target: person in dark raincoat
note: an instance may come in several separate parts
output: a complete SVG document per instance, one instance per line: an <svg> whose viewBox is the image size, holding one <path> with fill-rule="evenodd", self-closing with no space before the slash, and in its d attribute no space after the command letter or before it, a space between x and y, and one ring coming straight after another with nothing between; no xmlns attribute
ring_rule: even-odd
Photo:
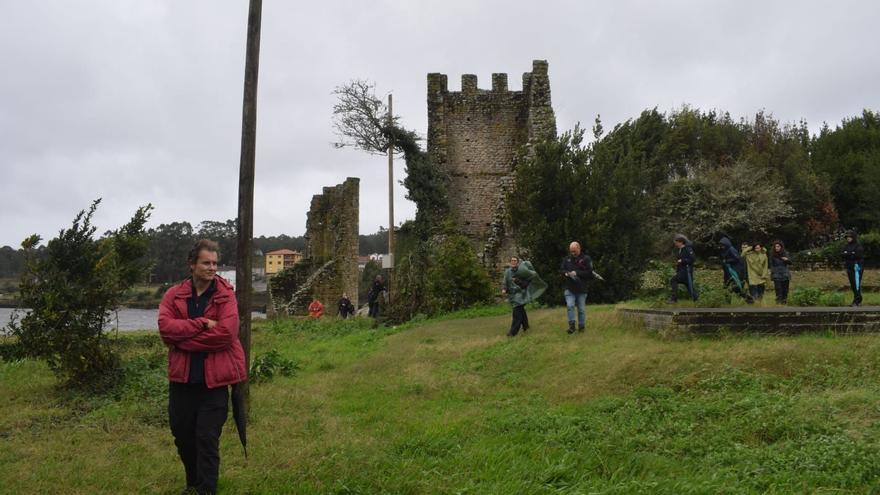
<svg viewBox="0 0 880 495"><path fill-rule="evenodd" d="M671 292L670 302L675 303L678 297L678 284L683 283L693 301L698 301L698 295L694 281L694 270L693 266L695 259L695 254L691 242L683 234L677 234L673 240L676 250L676 273L672 278L670 282L672 293Z"/></svg>
<svg viewBox="0 0 880 495"><path fill-rule="evenodd" d="M347 317L354 314L355 310L354 306L346 293L343 293L342 297L337 301L338 315L343 319L347 319Z"/></svg>
<svg viewBox="0 0 880 495"><path fill-rule="evenodd" d="M562 261L558 272L565 278L565 288L564 295L566 303L568 323L567 333L571 334L575 333L575 308L577 312L578 331L583 332L585 328L585 305L587 294L587 283L594 278L592 259L583 251L579 242L574 241L569 244L569 254Z"/></svg>
<svg viewBox="0 0 880 495"><path fill-rule="evenodd" d="M754 302L750 295L744 290L743 283L745 273L744 266L739 253L729 238L725 236L720 239L722 265L724 280L724 286L736 294L742 297L750 304Z"/></svg>
<svg viewBox="0 0 880 495"><path fill-rule="evenodd" d="M791 263L783 242L780 240L775 240L772 244L771 253L769 261L770 273L774 286L777 304L787 304L791 276L788 264Z"/></svg>
<svg viewBox="0 0 880 495"><path fill-rule="evenodd" d="M376 275L375 279L370 288L367 295L369 308L368 315L369 317L378 318L379 314L379 297L387 290L382 275Z"/></svg>
<svg viewBox="0 0 880 495"><path fill-rule="evenodd" d="M513 309L511 326L507 336L512 337L517 335L521 328L525 333L529 328L528 317L524 306L541 296L546 289L547 285L538 275L529 261L525 260L520 261L517 256L511 256L509 267L505 271L502 286L502 294L506 295Z"/></svg>
<svg viewBox="0 0 880 495"><path fill-rule="evenodd" d="M857 233L853 230L849 230L846 234L847 243L843 249L842 256L845 263L850 286L854 296L851 306L856 307L861 306L862 300L861 288L862 284L864 269L864 250L862 246L858 241Z"/></svg>

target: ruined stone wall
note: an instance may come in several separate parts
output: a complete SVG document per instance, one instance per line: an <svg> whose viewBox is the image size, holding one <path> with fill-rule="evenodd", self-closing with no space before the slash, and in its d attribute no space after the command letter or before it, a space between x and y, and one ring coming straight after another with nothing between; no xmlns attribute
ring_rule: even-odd
<svg viewBox="0 0 880 495"><path fill-rule="evenodd" d="M335 302L346 292L352 301L358 301L359 187L359 178L347 178L344 183L331 187L324 187L322 194L313 196L307 218L306 229L307 246L304 259L316 270L334 261L324 269L333 272L318 278L311 290L311 296L316 297L326 305L328 313L335 314Z"/></svg>
<svg viewBox="0 0 880 495"><path fill-rule="evenodd" d="M346 292L353 303L357 303L359 275L358 263L359 231L359 178L347 178L344 183L331 187L324 187L322 193L312 198L306 224L306 248L303 259L292 268L283 270L270 285L274 307L279 313L296 314L305 314L312 299L316 297L324 304L326 315L336 315L336 301Z"/></svg>
<svg viewBox="0 0 880 495"><path fill-rule="evenodd" d="M506 74L492 74L492 90L479 89L476 75L463 75L461 92L449 92L446 74L428 74L428 151L434 163L448 171L451 177L449 197L453 218L471 240L477 253L486 266L493 269L514 250L513 234L507 226L504 198L512 182L516 158L531 143L556 135L555 118L551 104L547 61L533 61L533 71L523 74L523 91L509 91Z"/></svg>

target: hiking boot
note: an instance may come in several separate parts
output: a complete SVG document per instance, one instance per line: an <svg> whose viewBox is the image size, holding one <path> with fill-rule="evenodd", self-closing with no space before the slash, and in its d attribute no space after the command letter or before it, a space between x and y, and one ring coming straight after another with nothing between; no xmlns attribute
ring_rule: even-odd
<svg viewBox="0 0 880 495"><path fill-rule="evenodd" d="M575 322L573 321L569 321L569 326L567 332L569 334L574 334L575 332Z"/></svg>

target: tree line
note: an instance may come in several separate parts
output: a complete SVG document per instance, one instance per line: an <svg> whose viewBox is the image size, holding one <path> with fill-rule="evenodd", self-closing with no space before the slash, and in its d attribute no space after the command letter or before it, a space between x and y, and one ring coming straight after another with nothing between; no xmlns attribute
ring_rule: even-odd
<svg viewBox="0 0 880 495"><path fill-rule="evenodd" d="M515 185L509 198L512 223L523 246L540 272L555 272L569 240L580 240L591 252L597 268L609 282L597 285L592 297L602 300L620 300L631 295L648 260L669 258L672 234L682 232L694 240L699 254L713 254L719 236L725 234L742 241L782 239L793 250L825 245L847 227L866 232L880 228L880 197L875 193L880 185L880 114L869 110L843 121L833 129L826 125L812 136L805 121L785 125L763 111L750 120L734 120L729 114L684 107L666 114L650 109L605 133L598 117L593 127L593 142L586 144L580 127L534 147L517 168ZM558 277L550 277L551 295L562 291Z"/></svg>
<svg viewBox="0 0 880 495"><path fill-rule="evenodd" d="M215 240L221 245L221 264L233 264L237 254L236 227L234 218L223 221L206 220L199 223L194 227L190 222L184 221L167 223L145 230L148 242L147 254L150 265L146 281L154 283L169 283L181 280L187 276L189 271L186 261L187 254L196 240L204 238ZM264 253L279 249L306 250L306 240L304 236L292 236L281 234L273 236L260 236L254 238L254 249L260 253ZM18 278L25 267L26 254L24 249L4 246L0 249L0 278ZM381 227L378 232L359 236L361 255L386 252L387 248L387 230ZM39 258L45 254L46 245L31 248L32 254ZM263 267L263 257L255 256L255 262ZM111 233L105 233L105 237Z"/></svg>

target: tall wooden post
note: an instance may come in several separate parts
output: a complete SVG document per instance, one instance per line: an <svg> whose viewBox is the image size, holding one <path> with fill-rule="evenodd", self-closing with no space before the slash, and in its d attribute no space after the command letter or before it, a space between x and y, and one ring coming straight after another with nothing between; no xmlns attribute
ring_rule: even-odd
<svg viewBox="0 0 880 495"><path fill-rule="evenodd" d="M244 349L247 369L250 369L252 293L253 231L253 218L257 100L262 0L250 0L248 18L243 103L239 182L236 278L236 294L240 319L239 338ZM245 398L249 399L249 389L246 382L244 388Z"/></svg>
<svg viewBox="0 0 880 495"><path fill-rule="evenodd" d="M394 210L393 187L393 165L394 139L392 133L388 146L388 170L389 204L389 218L388 241L388 252L392 265L392 269L395 262L394 257ZM392 96L389 92L388 99L388 125L390 129L393 124ZM391 281L389 276L386 284L389 301L391 300Z"/></svg>

